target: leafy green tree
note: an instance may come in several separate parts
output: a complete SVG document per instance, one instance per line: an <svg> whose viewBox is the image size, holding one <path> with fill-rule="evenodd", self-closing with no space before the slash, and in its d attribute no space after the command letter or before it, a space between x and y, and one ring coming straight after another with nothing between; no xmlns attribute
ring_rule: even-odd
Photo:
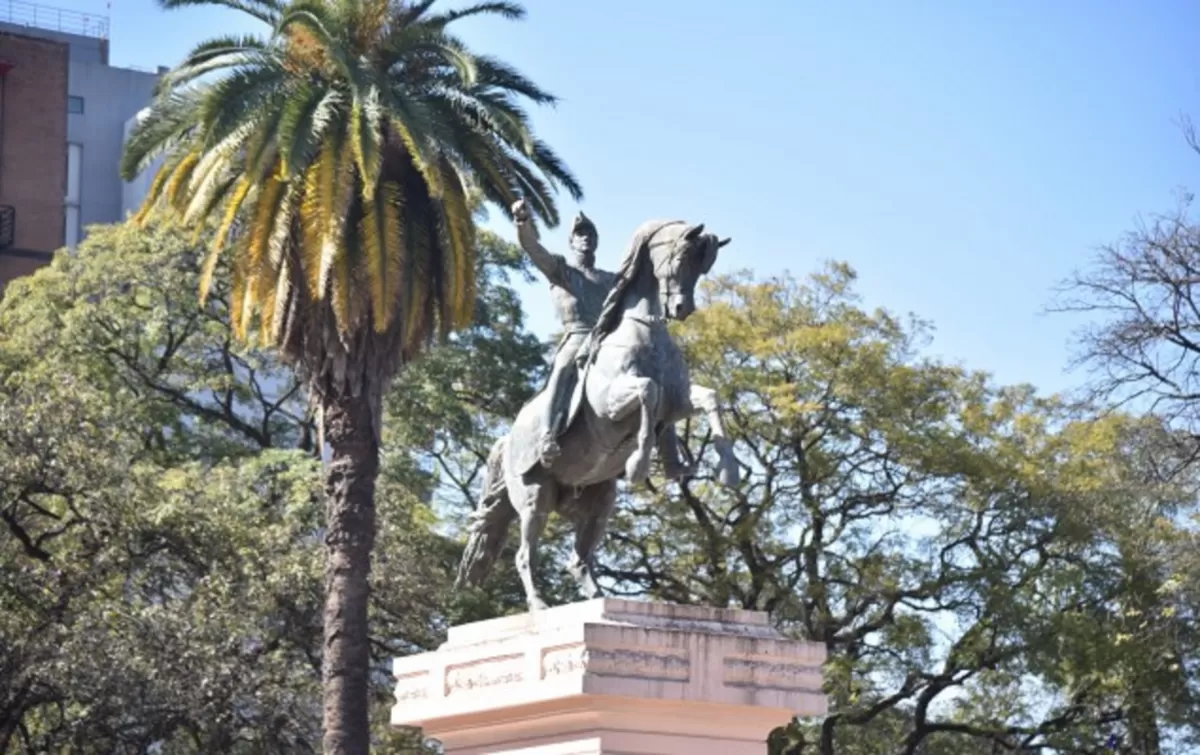
<svg viewBox="0 0 1200 755"><path fill-rule="evenodd" d="M1170 445L1168 430L1120 415L1096 418L1024 387L995 387L987 377L920 356L930 330L926 324L862 308L853 291L854 273L832 264L803 283L788 276L760 282L744 275L709 281L699 311L675 331L687 352L694 380L720 389L747 479L736 491L716 486L705 427L689 428L688 455L702 464L696 478L677 484L656 483L622 501L610 541L606 570L616 589L677 602L734 605L768 611L783 631L825 645L828 716L778 732L772 746L779 752L862 753L893 752L1090 751L1139 737L1138 716L1187 728L1196 711L1185 658L1197 658L1190 610L1169 581L1172 561L1186 537L1177 518L1195 510L1195 479L1155 479L1143 466Z"/></svg>
<svg viewBox="0 0 1200 755"><path fill-rule="evenodd" d="M1200 452L1199 347L1194 336L1200 325L1195 271L1200 263L1200 229L1194 215L1194 197L1187 192L1173 209L1141 221L1114 243L1101 247L1089 265L1066 280L1052 309L1086 318L1074 339L1076 366L1087 370L1086 398L1146 413L1172 429L1148 445L1154 451L1129 454L1139 460L1136 473L1141 480L1194 480ZM1178 717L1183 698L1176 684L1172 703L1154 692L1160 689L1162 656L1142 657L1127 641L1143 632L1158 632L1162 651L1176 653L1168 668L1188 664L1180 657L1175 617L1187 615L1180 602L1196 606L1196 560L1184 554L1195 548L1199 518L1190 506L1163 511L1131 491L1129 509L1104 520L1112 536L1108 550L1125 568L1107 571L1110 583L1117 580L1130 591L1122 600L1126 628L1119 632L1124 650L1115 654L1117 666L1141 665L1136 672L1132 669L1123 681L1134 724L1130 739L1144 752L1158 752L1160 747L1159 720ZM1185 132L1193 150L1200 147L1190 123Z"/></svg>
<svg viewBox="0 0 1200 755"><path fill-rule="evenodd" d="M144 752L151 744L188 742L195 751L238 751L234 743L255 730L252 741L277 750L307 739L314 705L296 692L311 684L302 642L307 627L274 613L280 603L313 604L305 593L319 587L319 573L312 568L316 483L315 459L301 448L308 442L303 404L291 375L262 354L236 347L221 316L226 292L222 287L203 309L195 302L196 259L184 236L165 227L151 233L116 227L95 229L77 255L59 255L51 267L13 284L0 306L0 416L0 515L10 547L0 548L0 702L0 751Z"/></svg>
<svg viewBox="0 0 1200 755"><path fill-rule="evenodd" d="M14 284L0 306L0 716L0 752L170 753L319 751L322 582L319 462L304 387L271 354L239 344L227 318L228 278L218 275L204 305L195 298L203 247L170 225L95 227L75 255L59 255L51 266ZM404 407L412 394L424 397L409 413L392 409L380 478L379 556L372 574L371 627L375 740L382 752L417 752L418 734L387 731L391 658L437 646L448 624L522 605L516 583L456 602L449 591L461 546L436 531L444 485L430 459L429 425L480 427L476 444L486 443L488 391L509 391L517 402L541 357L539 344L524 331L520 307L505 284L507 272L520 275L524 261L511 247L485 234L480 237L477 320L399 378L389 403ZM448 382L441 373L470 355L471 370ZM465 458L466 451L440 444L436 452Z"/></svg>
<svg viewBox="0 0 1200 755"><path fill-rule="evenodd" d="M130 179L166 153L145 208L167 205L189 222L220 219L199 286L204 296L223 250L232 248L230 316L239 337L248 333L256 317L263 337L302 369L332 455L326 479L325 748L328 753L365 753L368 747L368 603L383 397L396 371L425 347L433 335L471 324L475 283L473 206L485 200L506 208L523 194L548 224L558 220L551 193L560 184L579 197L579 185L551 149L533 136L520 102L551 103L552 97L502 61L472 54L447 28L459 19L485 13L518 19L523 10L510 2L483 2L458 11L433 12L433 0L162 0L166 7L216 3L245 12L269 26L268 36L228 37L203 42L163 79L160 93L128 143L122 171Z"/></svg>

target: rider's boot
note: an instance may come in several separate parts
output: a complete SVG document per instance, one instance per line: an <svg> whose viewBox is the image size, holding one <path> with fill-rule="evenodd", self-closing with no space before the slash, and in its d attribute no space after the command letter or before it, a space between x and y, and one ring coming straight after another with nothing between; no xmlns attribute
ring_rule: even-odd
<svg viewBox="0 0 1200 755"><path fill-rule="evenodd" d="M538 443L538 452L541 465L546 468L551 467L561 454L561 449L557 441L562 431L567 411L566 403L570 401L570 396L562 380L555 380L549 410L549 418L544 432Z"/></svg>

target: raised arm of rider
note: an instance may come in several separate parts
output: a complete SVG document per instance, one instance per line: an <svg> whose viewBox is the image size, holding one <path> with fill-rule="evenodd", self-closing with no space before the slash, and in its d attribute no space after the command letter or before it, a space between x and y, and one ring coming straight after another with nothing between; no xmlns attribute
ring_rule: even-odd
<svg viewBox="0 0 1200 755"><path fill-rule="evenodd" d="M544 248L540 243L539 236L536 228L531 220L518 221L517 228L520 245L529 256L535 265L552 284L561 286L565 285L565 275L564 271L565 261L562 256L553 254Z"/></svg>
<svg viewBox="0 0 1200 755"><path fill-rule="evenodd" d="M533 223L533 218L529 216L529 211L525 202L518 202L512 209L517 222L517 240L521 242L521 247L541 272L556 286L563 286L566 282L565 268L566 260L556 254L547 251L538 238L538 228Z"/></svg>

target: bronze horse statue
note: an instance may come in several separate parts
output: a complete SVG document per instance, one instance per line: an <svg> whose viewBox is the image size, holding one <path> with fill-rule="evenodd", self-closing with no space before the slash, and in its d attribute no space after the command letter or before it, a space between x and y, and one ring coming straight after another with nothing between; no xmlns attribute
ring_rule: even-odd
<svg viewBox="0 0 1200 755"><path fill-rule="evenodd" d="M720 480L727 485L737 485L738 464L723 428L714 390L690 384L687 366L667 327L667 319L683 320L695 310L694 291L698 279L712 268L720 248L729 242L704 232L704 226L675 221L650 221L638 229L583 353L587 355L558 444L561 452L548 467L529 463L530 450L536 444L539 413L548 396L541 392L521 409L508 436L497 441L489 455L482 499L473 517L468 543L459 569L458 584L478 585L487 577L504 544L510 523L520 517L521 539L516 564L531 611L546 607L534 582L538 540L552 510L574 518L576 525L574 553L569 567L584 594L592 598L602 594L593 576L594 553L601 540L616 500L616 483L622 476L633 485L647 480L656 446L669 478L692 474L680 461L675 424L700 410L707 414L720 458Z"/></svg>

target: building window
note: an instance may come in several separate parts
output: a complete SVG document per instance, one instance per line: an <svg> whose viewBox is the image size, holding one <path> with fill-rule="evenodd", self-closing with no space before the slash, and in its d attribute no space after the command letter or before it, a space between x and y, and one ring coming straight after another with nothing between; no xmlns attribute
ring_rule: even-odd
<svg viewBox="0 0 1200 755"><path fill-rule="evenodd" d="M81 236L80 214L81 190L82 145L77 143L68 143L67 164L67 191L64 203L65 207L65 222L64 237L66 246L73 248L78 244Z"/></svg>
<svg viewBox="0 0 1200 755"><path fill-rule="evenodd" d="M68 113L73 114L84 114L84 98L77 96L68 96L67 102L68 108Z"/></svg>

